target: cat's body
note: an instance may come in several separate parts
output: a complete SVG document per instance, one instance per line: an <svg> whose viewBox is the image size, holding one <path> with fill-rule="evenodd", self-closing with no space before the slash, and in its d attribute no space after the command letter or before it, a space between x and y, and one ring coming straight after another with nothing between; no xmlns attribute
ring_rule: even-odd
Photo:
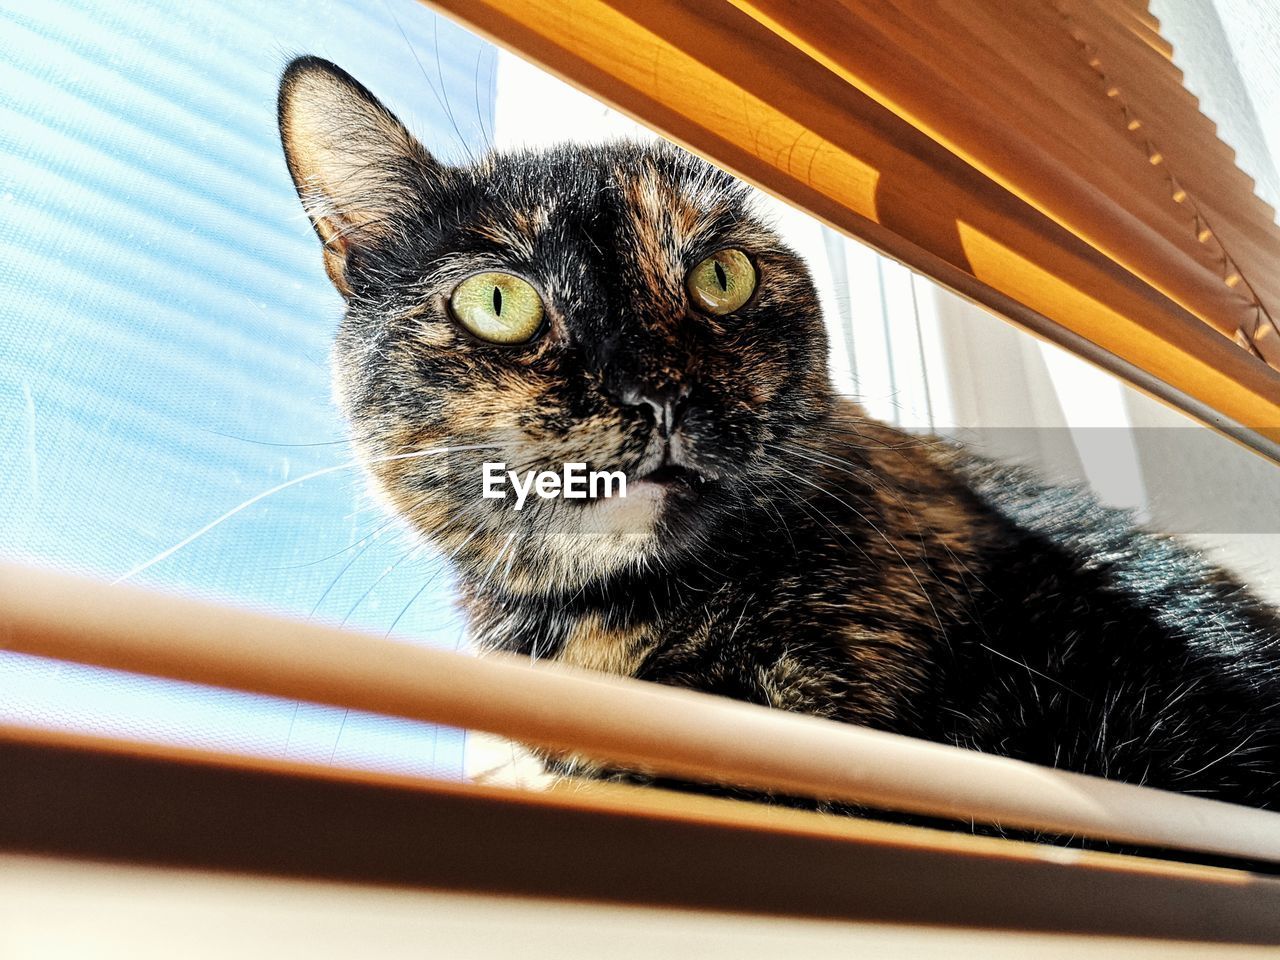
<svg viewBox="0 0 1280 960"><path fill-rule="evenodd" d="M1104 509L1082 490L1043 486L1026 474L965 456L952 448L860 421L858 435L831 442L824 453L798 453L791 466L807 478L797 491L710 541L705 554L671 569L622 575L575 590L517 598L470 583L466 601L476 638L484 645L901 733L1075 771L1260 806L1280 800L1280 689L1274 613L1176 541L1139 532L1126 512Z"/></svg>
<svg viewBox="0 0 1280 960"><path fill-rule="evenodd" d="M821 315L804 264L751 212L746 191L730 177L669 146L629 144L487 157L472 167L442 167L361 87L332 65L306 58L291 65L281 85L281 127L292 174L326 250L326 266L349 306L334 352L337 392L376 487L399 514L451 556L477 644L862 724L1063 768L1262 806L1280 801L1280 621L1241 587L1173 541L1148 535L1078 491L1050 487L937 442L892 431L831 393ZM482 495L482 463L496 460L522 469L576 462L627 473L631 487L624 501L535 499L522 511Z"/></svg>

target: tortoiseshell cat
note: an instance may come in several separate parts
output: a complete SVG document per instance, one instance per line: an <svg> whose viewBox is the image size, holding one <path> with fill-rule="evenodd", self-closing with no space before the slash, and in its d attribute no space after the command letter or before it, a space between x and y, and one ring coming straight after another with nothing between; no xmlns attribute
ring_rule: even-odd
<svg viewBox="0 0 1280 960"><path fill-rule="evenodd" d="M1044 486L1025 475L889 429L832 393L820 307L806 267L751 210L748 190L730 176L671 146L623 144L489 155L471 166L443 166L366 90L332 63L301 57L285 70L278 114L289 169L323 245L326 269L348 305L333 351L336 391L375 486L396 511L453 558L473 636L478 644L856 723L1076 771L1265 807L1280 797L1280 621L1238 583L1174 541L1147 534L1078 491ZM627 474L626 498L530 498L522 510L483 495L483 462L558 471L569 461Z"/></svg>

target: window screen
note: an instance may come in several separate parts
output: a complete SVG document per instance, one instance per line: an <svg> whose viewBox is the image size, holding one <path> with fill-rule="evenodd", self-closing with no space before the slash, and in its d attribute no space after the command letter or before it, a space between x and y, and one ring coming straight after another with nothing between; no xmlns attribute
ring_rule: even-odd
<svg viewBox="0 0 1280 960"><path fill-rule="evenodd" d="M421 552L363 496L328 391L327 350L342 304L323 274L319 246L294 196L276 138L276 77L291 55L307 52L333 59L377 91L443 159L459 159L486 143L493 120L493 48L409 0L286 0L189 3L0 2L0 558L114 579L130 573L137 584L399 635L446 648L460 644L461 628L440 558ZM461 768L460 732L0 654L0 722L37 724L328 762L449 774ZM138 569L258 494L279 487L157 562Z"/></svg>

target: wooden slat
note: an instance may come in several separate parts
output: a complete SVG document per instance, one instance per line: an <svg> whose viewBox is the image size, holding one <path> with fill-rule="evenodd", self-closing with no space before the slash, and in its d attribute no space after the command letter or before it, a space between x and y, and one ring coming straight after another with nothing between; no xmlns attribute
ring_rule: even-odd
<svg viewBox="0 0 1280 960"><path fill-rule="evenodd" d="M948 18L924 0L906 0L893 4L848 0L735 0L735 4L805 55L813 58L911 123L967 163L1221 331L1231 334L1250 315L1251 303L1240 291L1225 286L1219 265L1196 237L1187 205L1174 203L1162 176L1152 171L1147 155L1123 125L1118 107L1107 103L1101 85L1047 3L1000 7L969 3ZM986 39L1003 34L1026 50L1022 57L1002 60ZM1084 108L1070 115L1044 92L1047 87ZM1050 69L1050 55L1064 56L1073 71ZM1029 84L1019 65L1042 74Z"/></svg>
<svg viewBox="0 0 1280 960"><path fill-rule="evenodd" d="M1224 943L1280 944L1280 881L1235 871L1049 848L633 788L605 787L562 794L542 794L384 776L0 727L0 769L4 770L4 803L0 805L0 852L504 895L774 915L999 931L1029 931Z"/></svg>
<svg viewBox="0 0 1280 960"><path fill-rule="evenodd" d="M883 809L1247 859L1280 862L1280 814L1110 781L841 723L793 714L685 690L497 655L479 659L335 629L0 565L0 649L472 729L685 779L708 780L794 795L864 803Z"/></svg>
<svg viewBox="0 0 1280 960"><path fill-rule="evenodd" d="M960 94L979 89L985 61L962 62L976 79L954 87L960 66L946 63L946 44L932 43L929 54L902 65L906 20L894 30L885 25L914 11L917 28L926 5L912 2L890 5L831 0L681 0L546 0L432 0L432 6L549 69L732 171L1030 329L1093 360L1264 453L1280 459L1280 374L1224 337L1255 317L1246 290L1223 283L1214 256L1185 231L1195 222L1188 209L1161 195L1163 171L1141 179L1146 161L1133 143L1122 159L1109 146L1090 169L1088 144L1064 154L1051 117L1036 127L1042 139L986 138L960 128L975 115ZM1116 18L1097 16L1086 25L1137 62L1168 63ZM1018 16L1029 24L1045 14L993 3L941 5L958 22L969 11L982 11L993 29ZM1122 143L1126 129L1087 118L1088 105L1070 118L1101 145ZM1053 69L1079 86L1087 81L1088 61L1070 67L1073 42L1064 30ZM1247 218L1235 227L1254 255L1273 254L1268 231ZM1039 161L1038 190L1018 179L1016 168ZM921 71L938 70L941 83L907 87ZM1264 292L1276 282L1260 268L1253 271ZM1023 92L1017 110L1029 117L1033 101ZM919 129L894 110L914 118L929 115ZM1018 163L1001 160L1011 150Z"/></svg>
<svg viewBox="0 0 1280 960"><path fill-rule="evenodd" d="M460 958L473 960L652 960L656 957L697 957L701 960L777 960L781 957L940 960L1203 960L1205 942L852 920L574 900L277 877L206 870L163 868L0 853L0 933L8 958L166 958L178 955L184 960L299 957L314 960ZM1275 957L1268 945L1211 944L1214 960Z"/></svg>

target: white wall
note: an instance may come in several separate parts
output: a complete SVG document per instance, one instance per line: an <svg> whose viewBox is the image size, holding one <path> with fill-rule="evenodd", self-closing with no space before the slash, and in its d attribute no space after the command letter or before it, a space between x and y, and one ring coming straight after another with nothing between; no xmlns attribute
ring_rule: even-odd
<svg viewBox="0 0 1280 960"><path fill-rule="evenodd" d="M1274 207L1280 207L1280 96L1280 6L1272 0L1151 0L1150 9L1160 21L1162 35L1174 46L1173 62L1184 71L1184 84L1200 99L1201 111L1218 124L1220 137L1237 152L1237 164L1257 182L1257 194Z"/></svg>

